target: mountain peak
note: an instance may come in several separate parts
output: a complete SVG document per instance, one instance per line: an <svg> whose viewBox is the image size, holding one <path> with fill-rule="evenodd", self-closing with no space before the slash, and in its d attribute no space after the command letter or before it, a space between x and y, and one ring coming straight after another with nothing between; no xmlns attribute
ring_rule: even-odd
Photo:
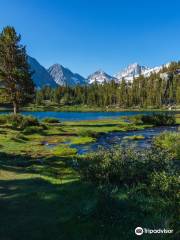
<svg viewBox="0 0 180 240"><path fill-rule="evenodd" d="M138 66L140 66L136 61L135 63L130 64L129 63L128 68L134 68Z"/></svg>
<svg viewBox="0 0 180 240"><path fill-rule="evenodd" d="M67 68L58 63L57 63L53 65L48 69L48 71L50 75L58 85L63 86L61 85L66 85L73 86L79 84L79 85L83 85L87 82L85 78L80 75L76 73L74 73Z"/></svg>
<svg viewBox="0 0 180 240"><path fill-rule="evenodd" d="M99 70L95 71L95 73L99 74L103 74L102 75L106 73L101 69L97 69Z"/></svg>
<svg viewBox="0 0 180 240"><path fill-rule="evenodd" d="M126 81L131 82L134 80L132 79L139 77L141 75L145 76L143 77L148 77L153 73L157 73L164 67L162 66L167 66L170 64L168 63L164 65L159 66L152 68L146 67L148 66L143 66L137 63L133 63L133 64L128 65L127 68L126 68L115 75L116 78L120 81L121 81L123 77Z"/></svg>
<svg viewBox="0 0 180 240"><path fill-rule="evenodd" d="M46 69L41 65L40 64L35 58L28 56L28 61L31 71L33 71L34 72L32 76L32 78L37 88L41 88L43 86L47 85L52 87L56 87L57 85Z"/></svg>
<svg viewBox="0 0 180 240"><path fill-rule="evenodd" d="M49 69L45 69L44 67L40 65L36 59L29 56L28 57L28 62L30 66L30 69L35 73L31 76L37 88L41 88L43 86L48 85L52 87L55 87L59 85L62 86L64 85L69 86L82 85L91 84L95 82L102 84L105 82L115 81L116 82L120 82L123 78L128 82L132 82L134 78L136 78L142 75L145 77L149 77L150 75L154 73L158 73L163 67L168 67L170 63L165 64L160 66L157 66L153 68L146 67L141 65L136 62L129 65L114 76L114 77L108 74L101 69L99 69L90 75L89 75L87 79L86 79L77 73L74 73L70 70L62 65L58 63L53 64Z"/></svg>
<svg viewBox="0 0 180 240"><path fill-rule="evenodd" d="M126 68L115 75L115 77L119 79L120 81L123 77L124 78L128 81L132 81L134 77L138 77L140 75L144 73L142 72L149 70L149 68L145 66L141 66L141 65L137 63L133 63L133 64L128 65L127 68Z"/></svg>
<svg viewBox="0 0 180 240"><path fill-rule="evenodd" d="M58 63L56 63L51 66L52 67L62 67L62 65Z"/></svg>
<svg viewBox="0 0 180 240"><path fill-rule="evenodd" d="M101 69L96 71L95 72L88 76L88 83L92 84L92 83L96 82L101 84L106 81L107 82L114 80L118 80L116 78L108 74L102 70Z"/></svg>

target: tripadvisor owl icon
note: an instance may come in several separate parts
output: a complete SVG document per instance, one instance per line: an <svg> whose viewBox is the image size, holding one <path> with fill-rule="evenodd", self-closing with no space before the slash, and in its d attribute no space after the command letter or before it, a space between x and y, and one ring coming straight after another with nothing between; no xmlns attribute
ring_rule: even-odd
<svg viewBox="0 0 180 240"><path fill-rule="evenodd" d="M135 230L135 234L138 235L142 235L143 233L143 228L139 227L138 226Z"/></svg>

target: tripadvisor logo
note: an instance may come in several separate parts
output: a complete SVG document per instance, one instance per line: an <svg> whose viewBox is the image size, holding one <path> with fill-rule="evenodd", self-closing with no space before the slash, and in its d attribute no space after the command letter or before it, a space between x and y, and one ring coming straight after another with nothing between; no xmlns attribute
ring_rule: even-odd
<svg viewBox="0 0 180 240"><path fill-rule="evenodd" d="M144 233L145 234L163 234L161 233L165 234L169 234L173 233L173 229L151 229L147 228L137 227L135 230L135 234L140 236L141 235Z"/></svg>
<svg viewBox="0 0 180 240"><path fill-rule="evenodd" d="M143 228L139 227L138 226L135 230L135 234L138 235L142 235L143 233Z"/></svg>

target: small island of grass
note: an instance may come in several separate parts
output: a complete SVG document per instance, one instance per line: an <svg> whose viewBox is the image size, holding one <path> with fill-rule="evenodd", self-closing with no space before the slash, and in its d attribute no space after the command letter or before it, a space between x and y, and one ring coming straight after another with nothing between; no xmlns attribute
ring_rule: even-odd
<svg viewBox="0 0 180 240"><path fill-rule="evenodd" d="M145 137L142 135L134 135L132 136L126 136L122 138L125 140L143 140Z"/></svg>

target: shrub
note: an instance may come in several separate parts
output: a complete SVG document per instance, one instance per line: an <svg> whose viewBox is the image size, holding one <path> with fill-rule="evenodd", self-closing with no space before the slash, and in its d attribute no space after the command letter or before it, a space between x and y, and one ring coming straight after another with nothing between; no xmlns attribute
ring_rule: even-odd
<svg viewBox="0 0 180 240"><path fill-rule="evenodd" d="M157 146L164 149L167 149L174 154L177 159L180 159L180 133L178 132L166 132L166 131L162 133L155 138L154 139L153 143Z"/></svg>
<svg viewBox="0 0 180 240"><path fill-rule="evenodd" d="M45 123L60 123L60 120L56 118L44 118L43 121Z"/></svg>
<svg viewBox="0 0 180 240"><path fill-rule="evenodd" d="M148 124L152 125L159 126L174 125L176 122L175 116L174 114L164 113L155 113L151 115L137 115L129 117L129 120L135 124L138 125L144 124Z"/></svg>
<svg viewBox="0 0 180 240"><path fill-rule="evenodd" d="M160 114L146 115L142 115L141 117L142 123L147 124L151 124L157 126L161 126L174 125L176 122L175 115L173 114L162 113Z"/></svg>
<svg viewBox="0 0 180 240"><path fill-rule="evenodd" d="M41 126L43 130L47 130L48 128L49 127L45 124L41 123L40 126Z"/></svg>
<svg viewBox="0 0 180 240"><path fill-rule="evenodd" d="M164 172L155 172L151 174L150 179L149 189L153 195L157 195L162 197L166 197L170 202L179 200L180 202L180 191L179 193L180 180L179 176L175 175L171 175L163 171Z"/></svg>
<svg viewBox="0 0 180 240"><path fill-rule="evenodd" d="M24 129L29 126L39 126L39 122L38 122L37 118L36 118L32 116L24 116L19 114L13 115L15 114L11 114L7 116L7 122L12 125L13 128L18 129L16 128L23 129Z"/></svg>
<svg viewBox="0 0 180 240"><path fill-rule="evenodd" d="M29 126L39 126L39 122L38 122L37 118L36 118L32 116L27 116L23 117L23 118L20 124L20 128L23 129Z"/></svg>
<svg viewBox="0 0 180 240"><path fill-rule="evenodd" d="M41 126L27 126L23 131L24 134L28 134L41 133L43 129Z"/></svg>
<svg viewBox="0 0 180 240"><path fill-rule="evenodd" d="M143 123L142 120L142 115L137 115L133 116L129 117L129 118L134 124L138 125Z"/></svg>
<svg viewBox="0 0 180 240"><path fill-rule="evenodd" d="M150 178L150 182L147 188L149 194L157 200L157 199L161 199L161 203L163 201L164 204L158 204L158 208L159 208L164 205L165 209L169 209L169 213L172 215L171 220L172 225L173 225L176 230L180 228L177 227L179 220L180 198L180 193L179 189L180 183L180 179L179 175L175 174L176 175L171 175L163 171L164 172L155 172L151 174Z"/></svg>
<svg viewBox="0 0 180 240"><path fill-rule="evenodd" d="M10 123L11 124L13 128L18 129L16 128L20 127L20 125L23 119L23 116L19 114L13 115L15 114L11 114L9 115L8 116L8 123Z"/></svg>
<svg viewBox="0 0 180 240"><path fill-rule="evenodd" d="M78 159L79 169L80 174L82 178L86 180L94 183L98 185L110 184L115 185L131 185L136 184L139 182L147 182L149 175L154 171L163 171L163 170L168 172L173 170L172 161L172 155L165 151L159 151L159 149L152 149L144 151L137 151L133 149L113 149L108 150L102 149L96 153L92 153Z"/></svg>
<svg viewBox="0 0 180 240"><path fill-rule="evenodd" d="M4 114L0 114L0 124L6 124L8 119L8 115Z"/></svg>

